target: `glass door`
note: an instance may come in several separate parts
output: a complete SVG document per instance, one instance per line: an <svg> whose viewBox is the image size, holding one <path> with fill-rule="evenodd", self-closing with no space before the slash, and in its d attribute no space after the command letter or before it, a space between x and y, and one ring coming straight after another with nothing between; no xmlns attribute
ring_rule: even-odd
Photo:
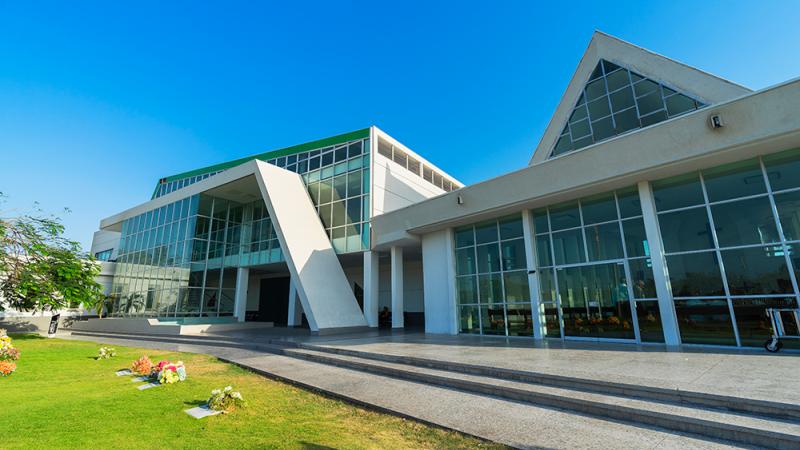
<svg viewBox="0 0 800 450"><path fill-rule="evenodd" d="M569 338L636 340L636 324L632 314L631 294L625 262L621 261L579 265L557 268L556 272L558 296L560 302L564 337Z"/></svg>

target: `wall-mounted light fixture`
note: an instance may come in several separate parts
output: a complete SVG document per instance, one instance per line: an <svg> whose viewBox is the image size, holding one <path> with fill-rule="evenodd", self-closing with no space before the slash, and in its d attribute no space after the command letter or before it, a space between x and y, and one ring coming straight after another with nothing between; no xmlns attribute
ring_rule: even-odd
<svg viewBox="0 0 800 450"><path fill-rule="evenodd" d="M457 204L459 205L463 205L464 203L464 201L461 195L457 195Z"/></svg>
<svg viewBox="0 0 800 450"><path fill-rule="evenodd" d="M719 129L725 126L725 124L723 120L721 115L717 114L714 114L709 117L709 126L713 129Z"/></svg>

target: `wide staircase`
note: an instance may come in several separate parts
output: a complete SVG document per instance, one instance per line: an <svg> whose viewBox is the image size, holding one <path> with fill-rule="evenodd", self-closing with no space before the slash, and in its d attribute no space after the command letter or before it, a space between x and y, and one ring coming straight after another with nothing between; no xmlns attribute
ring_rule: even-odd
<svg viewBox="0 0 800 450"><path fill-rule="evenodd" d="M717 441L722 440L737 446L789 449L800 449L800 405L620 383L482 366L414 357L374 353L337 347L320 345L284 343L283 355L317 363L463 391L474 394L493 397L646 427L653 427Z"/></svg>

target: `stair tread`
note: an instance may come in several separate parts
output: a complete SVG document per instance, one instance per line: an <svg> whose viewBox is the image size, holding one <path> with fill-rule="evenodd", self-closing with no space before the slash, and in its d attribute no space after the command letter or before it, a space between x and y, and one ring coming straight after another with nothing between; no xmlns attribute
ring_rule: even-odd
<svg viewBox="0 0 800 450"><path fill-rule="evenodd" d="M304 348L287 350L285 354L301 353L312 356L327 358L345 363L350 362L394 369L403 371L491 385L495 387L506 387L528 392L598 403L610 406L633 408L639 410L679 416L742 427L779 433L800 438L800 423L778 420L747 414L668 403L649 401L644 399L602 394L593 392L509 380L480 375L467 374L400 363L382 361L354 356L328 353L328 352Z"/></svg>

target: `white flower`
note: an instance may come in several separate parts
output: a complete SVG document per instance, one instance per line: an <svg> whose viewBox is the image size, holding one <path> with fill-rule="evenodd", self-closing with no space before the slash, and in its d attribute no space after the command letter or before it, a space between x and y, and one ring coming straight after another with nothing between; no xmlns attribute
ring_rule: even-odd
<svg viewBox="0 0 800 450"><path fill-rule="evenodd" d="M224 388L224 392L228 393L228 392L232 391L232 386L227 386Z"/></svg>

